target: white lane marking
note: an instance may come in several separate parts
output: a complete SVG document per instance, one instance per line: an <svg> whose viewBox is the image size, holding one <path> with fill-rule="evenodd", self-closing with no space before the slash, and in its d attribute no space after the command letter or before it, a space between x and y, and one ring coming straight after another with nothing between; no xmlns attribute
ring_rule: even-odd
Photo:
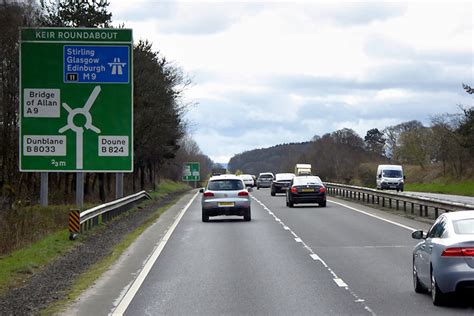
<svg viewBox="0 0 474 316"><path fill-rule="evenodd" d="M295 241L302 243L303 247L308 251L310 256L313 260L321 263L328 271L332 276L335 283L342 288L346 290L355 298L354 302L362 304L367 312L373 315L377 315L365 304L365 300L358 297L341 278L339 278L333 270L307 245L305 244L303 240L294 233L289 226L287 226L284 222L280 220L280 224L282 224L283 229L288 231L295 237ZM263 202L259 201L255 196L251 196L255 201L262 206L264 210L265 210L276 219L276 215L272 212L265 206Z"/></svg>
<svg viewBox="0 0 474 316"><path fill-rule="evenodd" d="M336 279L333 279L336 284L340 287L348 287L348 286L343 280L339 278L334 278Z"/></svg>
<svg viewBox="0 0 474 316"><path fill-rule="evenodd" d="M332 203L337 204L344 207L355 211L366 215L389 223L412 231L412 232L417 230L416 229L412 227L401 224L394 221L389 220L379 216L363 211L345 204L338 202L333 201L331 200L327 200Z"/></svg>
<svg viewBox="0 0 474 316"><path fill-rule="evenodd" d="M159 243L157 247L152 254L145 264L143 268L140 272L138 276L132 284L118 305L112 313L113 316L123 315L141 286L148 274L158 258L175 229L183 216L195 199L199 192L197 192L191 199L178 216L173 223Z"/></svg>

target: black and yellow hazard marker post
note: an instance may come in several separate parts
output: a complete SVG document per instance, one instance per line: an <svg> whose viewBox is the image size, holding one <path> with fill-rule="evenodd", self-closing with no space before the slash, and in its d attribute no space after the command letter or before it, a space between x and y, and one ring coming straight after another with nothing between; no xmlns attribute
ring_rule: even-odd
<svg viewBox="0 0 474 316"><path fill-rule="evenodd" d="M80 211L78 210L71 210L69 214L68 226L70 234L69 238L70 240L74 240L76 239L81 227L80 224Z"/></svg>

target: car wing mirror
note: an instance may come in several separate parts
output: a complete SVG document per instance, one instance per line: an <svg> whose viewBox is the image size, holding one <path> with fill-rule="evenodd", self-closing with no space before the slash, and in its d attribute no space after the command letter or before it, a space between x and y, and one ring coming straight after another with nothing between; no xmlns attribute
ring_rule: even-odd
<svg viewBox="0 0 474 316"><path fill-rule="evenodd" d="M404 174L403 179L406 180L406 176Z"/></svg>
<svg viewBox="0 0 474 316"><path fill-rule="evenodd" d="M412 234L412 238L415 239L424 239L424 234L422 230L417 230L419 231L414 231Z"/></svg>
<svg viewBox="0 0 474 316"><path fill-rule="evenodd" d="M204 188L202 188L198 191L201 193L204 193Z"/></svg>
<svg viewBox="0 0 474 316"><path fill-rule="evenodd" d="M379 173L378 178L381 178L383 176L380 174Z"/></svg>

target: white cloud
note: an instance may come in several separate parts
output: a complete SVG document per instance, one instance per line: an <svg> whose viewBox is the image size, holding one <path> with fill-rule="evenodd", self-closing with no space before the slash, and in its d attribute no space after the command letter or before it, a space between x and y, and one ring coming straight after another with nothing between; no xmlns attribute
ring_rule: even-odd
<svg viewBox="0 0 474 316"><path fill-rule="evenodd" d="M353 128L363 137L368 129L384 127L415 119L428 124L432 115L457 111L457 104L472 104L472 100L461 88L461 82L473 84L473 36L472 3L458 2L423 2L382 3L373 0L366 3L322 1L262 2L244 1L235 2L217 1L164 1L140 0L139 4L122 0L113 0L112 8L116 22L125 22L127 27L133 27L135 39L147 39L169 59L176 61L194 80L194 86L187 91L186 99L198 102L186 116L192 123L193 135L204 153L220 163L241 151L284 143L309 140L315 134L321 135L344 127Z"/></svg>

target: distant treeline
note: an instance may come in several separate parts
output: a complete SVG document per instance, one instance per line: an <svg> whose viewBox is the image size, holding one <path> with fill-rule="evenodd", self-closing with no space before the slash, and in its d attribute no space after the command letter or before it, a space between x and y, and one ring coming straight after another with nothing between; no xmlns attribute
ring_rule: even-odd
<svg viewBox="0 0 474 316"><path fill-rule="evenodd" d="M311 163L315 174L319 175L323 180L346 183L351 183L355 182L370 185L373 181L375 171L366 166L376 163L388 163L417 165L423 169L433 166L439 166L445 176L458 177L468 177L474 175L474 107L460 107L460 113L438 115L432 118L430 126L424 126L421 122L414 120L387 127L381 131L376 128L369 130L363 139L354 130L346 128L320 136L314 136L310 142L284 144L262 149L256 149L236 155L230 159L228 169L232 172L239 171L256 175L261 172L293 172L296 163ZM468 85L463 85L466 92L472 94L473 90Z"/></svg>
<svg viewBox="0 0 474 316"><path fill-rule="evenodd" d="M213 163L207 156L203 155L194 141L186 135L186 123L183 118L188 105L183 102L182 93L192 83L178 67L152 48L152 43L141 39L133 48L134 76L134 173L125 175L125 194L144 189L153 189L161 176L179 180L184 161L199 161L204 172L210 172ZM4 1L0 2L0 162L0 197L1 209L6 210L18 204L36 204L39 196L39 173L20 173L18 168L19 76L19 27L112 27L112 13L108 11L109 2L105 1L30 1ZM114 198L114 174L94 173L87 173L85 177L85 201L106 201ZM74 202L75 173L50 173L50 202L55 203Z"/></svg>

